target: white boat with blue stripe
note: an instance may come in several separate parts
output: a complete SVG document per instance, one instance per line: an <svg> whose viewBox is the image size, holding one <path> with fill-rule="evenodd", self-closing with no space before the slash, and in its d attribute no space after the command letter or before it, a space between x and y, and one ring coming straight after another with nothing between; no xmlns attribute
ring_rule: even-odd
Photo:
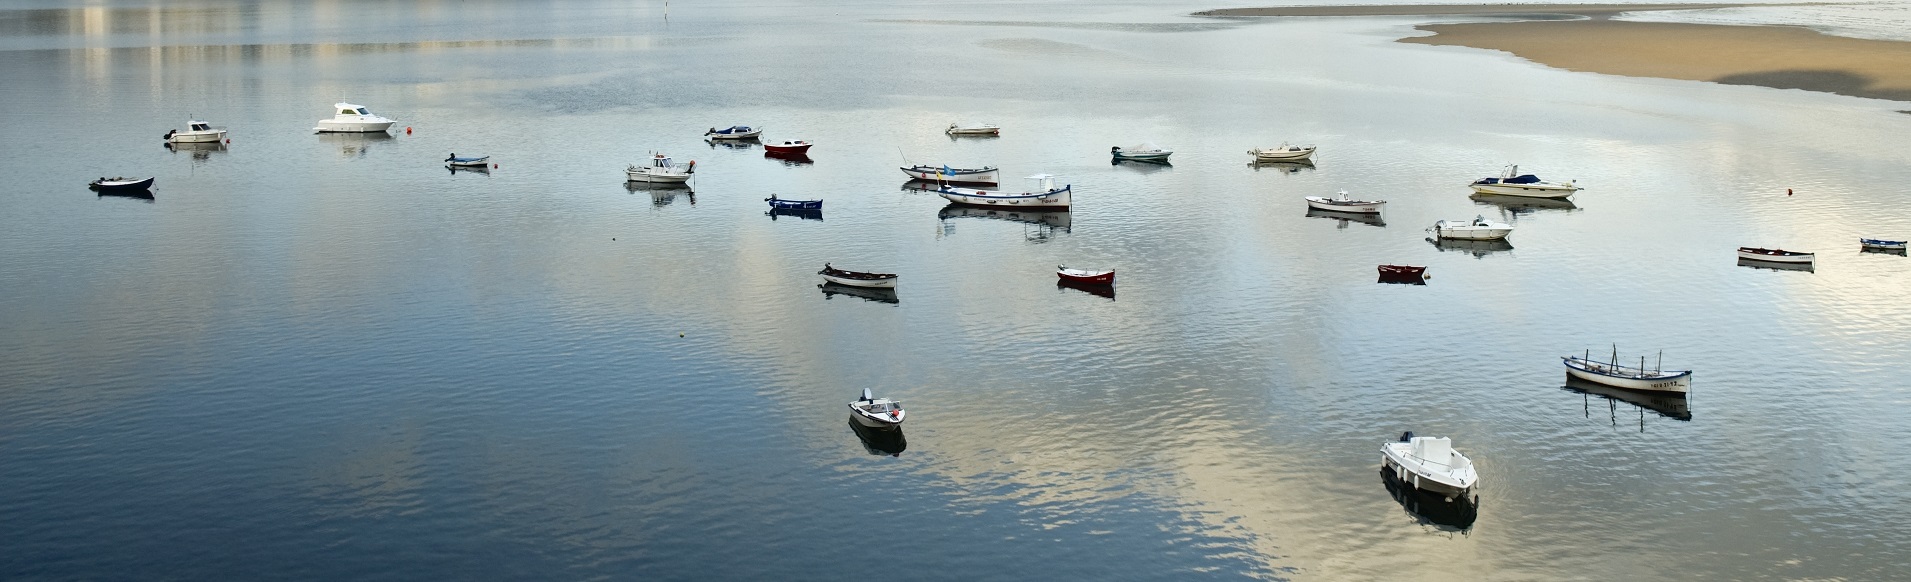
<svg viewBox="0 0 1911 582"><path fill-rule="evenodd" d="M1069 208L1072 204L1072 185L1066 185L1059 188L1055 187L1054 176L1045 173L1027 177L1038 182L1040 191L1011 194L1002 192L967 189L944 186L937 190L938 195L956 204L987 207L1054 208Z"/></svg>

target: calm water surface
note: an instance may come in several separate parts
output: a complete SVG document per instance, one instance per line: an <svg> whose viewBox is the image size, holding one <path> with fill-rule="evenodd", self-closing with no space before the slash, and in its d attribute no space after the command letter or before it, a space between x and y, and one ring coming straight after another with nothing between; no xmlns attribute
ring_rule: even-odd
<svg viewBox="0 0 1911 582"><path fill-rule="evenodd" d="M1858 252L1856 237L1910 237L1905 104L1765 89L1557 72L1488 51L1396 44L1413 19L1217 20L1181 16L1209 5L1114 4L757 3L259 2L0 10L4 189L0 196L0 579L828 578L859 570L905 579L1169 579L1201 574L1300 580L1889 579L1911 567L1911 458L1900 453L1911 403L1911 258ZM1413 515L1380 480L1378 445L1405 430L1452 436L1483 472L1479 517L1466 529ZM1059 175L1079 204L1066 216L970 217L903 185L903 160ZM1692 399L1672 414L1566 390L1557 356L1614 345L1697 370ZM1510 164L1587 187L1568 208L1469 200L1464 183ZM906 401L912 412L899 456L864 447L843 408L865 386ZM769 139L812 139L812 163L793 165L700 141L706 127L759 124ZM1478 215L1516 224L1510 247L1442 248L1424 240L1429 223ZM656 149L699 164L694 191L626 189L621 170ZM819 291L823 262L903 275L893 303ZM1389 200L1383 226L1309 216L1300 198L1342 190ZM311 135L340 97L400 120L392 137ZM158 138L191 115L232 129L228 148L169 152ZM1816 273L1738 267L1740 244L1818 251ZM1252 167L1243 151L1289 140L1322 146L1313 168ZM1055 285L1059 264L1120 269L1113 299ZM112 174L158 176L153 200L94 196L84 183ZM1173 166L1110 165L1106 149L1148 140L1175 150ZM827 200L821 221L765 214L769 194ZM1429 265L1428 286L1375 285L1378 263ZM949 140L940 128L969 120L1003 125L1002 138ZM448 173L439 161L450 151L498 161L490 173Z"/></svg>

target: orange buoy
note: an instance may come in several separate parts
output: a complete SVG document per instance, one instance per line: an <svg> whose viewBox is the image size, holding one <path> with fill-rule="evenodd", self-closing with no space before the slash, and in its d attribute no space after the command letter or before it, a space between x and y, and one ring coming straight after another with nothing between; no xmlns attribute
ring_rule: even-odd
<svg viewBox="0 0 1911 582"><path fill-rule="evenodd" d="M409 135L412 133L412 129L409 125L406 129L406 134Z"/></svg>

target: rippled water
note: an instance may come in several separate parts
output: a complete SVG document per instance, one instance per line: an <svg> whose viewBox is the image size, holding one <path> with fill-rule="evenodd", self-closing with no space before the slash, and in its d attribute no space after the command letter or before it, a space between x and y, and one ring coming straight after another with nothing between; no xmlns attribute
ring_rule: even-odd
<svg viewBox="0 0 1911 582"><path fill-rule="evenodd" d="M1909 236L1904 104L1757 88L1566 73L1480 50L1396 44L1413 19L1215 20L1179 16L1207 6L1048 4L689 5L339 2L0 11L7 190L0 198L0 578L827 578L861 570L900 578L1162 579L1201 573L1292 579L1887 579L1911 566L1911 462L1891 449L1907 437L1911 258L1859 253L1855 238ZM1405 430L1449 436L1480 465L1482 505L1467 529L1410 514L1378 475L1378 445ZM1077 189L1067 216L976 217L903 185L903 160L1056 174ZM1614 345L1697 370L1692 399L1672 414L1564 389L1558 355ZM1569 208L1472 201L1463 184L1509 164L1588 187ZM864 442L843 408L864 386L908 402L907 443ZM701 142L704 128L742 123L818 143L807 165ZM695 191L626 189L621 170L654 149L699 162ZM1436 220L1477 215L1513 222L1512 248L1435 246L1421 230ZM309 133L341 96L413 129L381 140ZM818 290L823 262L902 274L893 302ZM1309 215L1299 197L1343 190L1390 200L1382 226ZM166 151L157 138L191 114L231 128L232 145L210 151ZM1815 273L1738 267L1740 244L1818 251ZM1289 140L1322 146L1315 167L1252 167L1244 151ZM1056 285L1051 268L1059 264L1120 270L1113 298ZM157 174L153 200L94 196L85 181L111 174ZM1147 140L1175 150L1172 166L1110 165L1107 147ZM827 200L820 220L765 214L769 194ZM1377 263L1429 265L1428 286L1375 284ZM998 139L947 139L939 129L959 120L1003 125ZM451 174L439 162L448 153L493 155L495 171Z"/></svg>

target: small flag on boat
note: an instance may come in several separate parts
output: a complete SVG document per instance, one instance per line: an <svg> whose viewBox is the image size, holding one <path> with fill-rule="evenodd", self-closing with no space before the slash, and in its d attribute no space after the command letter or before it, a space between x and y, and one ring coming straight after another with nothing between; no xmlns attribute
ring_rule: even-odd
<svg viewBox="0 0 1911 582"><path fill-rule="evenodd" d="M945 164L942 168L942 174L951 178L953 178L954 171Z"/></svg>

